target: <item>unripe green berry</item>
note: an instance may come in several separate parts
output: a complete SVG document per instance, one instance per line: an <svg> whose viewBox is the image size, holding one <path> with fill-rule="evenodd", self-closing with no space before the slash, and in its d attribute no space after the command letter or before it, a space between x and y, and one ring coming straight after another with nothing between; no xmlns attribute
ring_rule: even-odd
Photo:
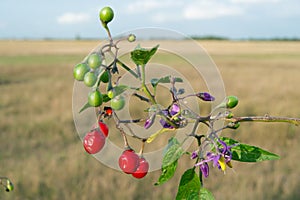
<svg viewBox="0 0 300 200"><path fill-rule="evenodd" d="M108 7L105 7L101 9L99 15L101 22L106 24L112 21L114 16L114 12L113 12L112 8Z"/></svg>
<svg viewBox="0 0 300 200"><path fill-rule="evenodd" d="M116 96L115 93L114 89L112 89L108 91L107 94L110 99L112 99Z"/></svg>
<svg viewBox="0 0 300 200"><path fill-rule="evenodd" d="M90 68L84 63L79 63L81 64L77 64L74 68L73 73L74 78L78 81L83 81L84 79L85 74L88 72L89 72Z"/></svg>
<svg viewBox="0 0 300 200"><path fill-rule="evenodd" d="M226 107L231 109L232 108L236 107L236 106L238 103L238 98L235 96L228 96L227 98Z"/></svg>
<svg viewBox="0 0 300 200"><path fill-rule="evenodd" d="M89 72L85 74L84 79L84 84L88 87L92 87L97 81L97 77L94 72Z"/></svg>
<svg viewBox="0 0 300 200"><path fill-rule="evenodd" d="M230 119L234 117L234 114L231 112L230 111L226 117L228 119Z"/></svg>
<svg viewBox="0 0 300 200"><path fill-rule="evenodd" d="M101 66L102 63L102 59L101 55L100 55L96 53L91 53L93 54L90 54L87 61L90 68L95 69L96 69Z"/></svg>
<svg viewBox="0 0 300 200"><path fill-rule="evenodd" d="M14 186L12 182L8 179L7 178L6 185L6 191L9 192L13 190L14 190Z"/></svg>
<svg viewBox="0 0 300 200"><path fill-rule="evenodd" d="M136 40L136 36L134 34L130 34L127 39L129 42L134 42Z"/></svg>
<svg viewBox="0 0 300 200"><path fill-rule="evenodd" d="M112 99L111 100L111 107L112 109L117 111L123 109L125 105L125 98L121 95L119 95L117 96Z"/></svg>
<svg viewBox="0 0 300 200"><path fill-rule="evenodd" d="M101 93L99 92L101 91L96 90L91 92L88 95L88 102L91 106L96 107L100 106L101 105L103 101L103 97Z"/></svg>
<svg viewBox="0 0 300 200"><path fill-rule="evenodd" d="M227 126L228 128L235 129L239 128L240 124L240 122L230 122Z"/></svg>

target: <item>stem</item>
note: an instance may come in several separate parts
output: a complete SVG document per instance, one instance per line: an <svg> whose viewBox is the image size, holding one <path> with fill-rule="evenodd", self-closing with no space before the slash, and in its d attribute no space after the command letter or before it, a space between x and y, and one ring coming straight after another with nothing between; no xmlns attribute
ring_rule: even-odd
<svg viewBox="0 0 300 200"><path fill-rule="evenodd" d="M142 78L141 76L142 80L142 89L149 99L153 105L156 105L157 104L155 99L154 98L154 97L149 90L145 83L145 65L143 65L141 66L142 70L141 74Z"/></svg>
<svg viewBox="0 0 300 200"><path fill-rule="evenodd" d="M123 138L124 143L124 147L127 148L129 147L129 144L127 139L126 134L123 129L123 128L120 127L120 120L114 111L114 116L116 120L116 127L120 132Z"/></svg>
<svg viewBox="0 0 300 200"><path fill-rule="evenodd" d="M250 116L238 117L234 117L230 119L225 119L226 121L235 122L233 123L242 122L277 122L283 122L292 124L296 125L300 125L300 118L295 118L283 117L279 117L266 115L264 116Z"/></svg>
<svg viewBox="0 0 300 200"><path fill-rule="evenodd" d="M118 59L116 59L116 62L122 67L130 73L136 78L140 77L137 75L139 74L137 74L132 70L125 64Z"/></svg>

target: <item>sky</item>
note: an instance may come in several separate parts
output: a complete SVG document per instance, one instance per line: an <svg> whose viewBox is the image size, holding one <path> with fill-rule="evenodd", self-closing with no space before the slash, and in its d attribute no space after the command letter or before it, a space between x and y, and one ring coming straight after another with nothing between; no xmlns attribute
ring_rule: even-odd
<svg viewBox="0 0 300 200"><path fill-rule="evenodd" d="M43 39L48 38L69 39L73 39L77 37L84 38L105 38L105 33L99 22L98 14L100 9L105 6L111 6L115 12L115 19L109 24L112 33L116 35L133 29L145 27L159 27L173 30L189 36L205 36L209 35L225 37L232 39L263 38L300 38L300 0L195 0L191 1L185 0L113 0L109 1L101 0L91 0L85 1L81 0L0 0L0 39Z"/></svg>

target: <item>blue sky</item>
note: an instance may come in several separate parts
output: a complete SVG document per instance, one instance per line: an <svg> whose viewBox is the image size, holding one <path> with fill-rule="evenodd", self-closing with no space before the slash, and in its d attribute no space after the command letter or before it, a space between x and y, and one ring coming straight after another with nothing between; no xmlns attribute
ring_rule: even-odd
<svg viewBox="0 0 300 200"><path fill-rule="evenodd" d="M103 38L105 34L99 23L98 12L102 7L107 5L112 7L115 12L115 17L110 26L114 35L132 29L144 27L161 27L175 30L190 36L196 36L211 35L228 37L233 39L250 38L291 37L296 37L300 38L300 0L195 0L191 1L185 0L133 0L129 1L121 0L103 1L105 0L90 0L86 1L70 0L1 0L0 5L0 39L10 38L17 39L69 38L71 39L77 36L84 38Z"/></svg>

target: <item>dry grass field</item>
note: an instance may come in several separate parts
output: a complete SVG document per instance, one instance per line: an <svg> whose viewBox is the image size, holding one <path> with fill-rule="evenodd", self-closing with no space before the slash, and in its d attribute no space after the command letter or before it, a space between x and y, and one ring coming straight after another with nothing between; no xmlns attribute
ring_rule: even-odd
<svg viewBox="0 0 300 200"><path fill-rule="evenodd" d="M15 190L8 194L0 187L0 199L16 200L47 199L78 199L82 200L93 199L122 199L126 200L153 199L162 199L169 200L174 199L180 176L186 168L192 164L187 157L181 159L178 171L171 181L159 187L153 185L161 173L158 171L150 173L142 180L137 180L118 171L108 168L84 152L82 145L74 126L72 112L72 99L73 81L72 72L73 66L82 60L99 43L96 41L0 41L0 176L9 176L15 185ZM300 117L300 89L300 42L274 42L200 41L199 43L206 49L218 67L223 78L227 94L237 95L240 100L239 106L234 110L236 115L278 115L294 117ZM224 131L223 135L233 137L243 142L262 147L280 155L280 160L255 164L239 163L233 163L234 169L227 171L225 175L212 167L209 179L205 180L205 186L212 191L217 199L300 199L300 163L299 159L300 151L300 128L286 124L244 123L238 130L230 131ZM158 42L153 42L153 46Z"/></svg>

